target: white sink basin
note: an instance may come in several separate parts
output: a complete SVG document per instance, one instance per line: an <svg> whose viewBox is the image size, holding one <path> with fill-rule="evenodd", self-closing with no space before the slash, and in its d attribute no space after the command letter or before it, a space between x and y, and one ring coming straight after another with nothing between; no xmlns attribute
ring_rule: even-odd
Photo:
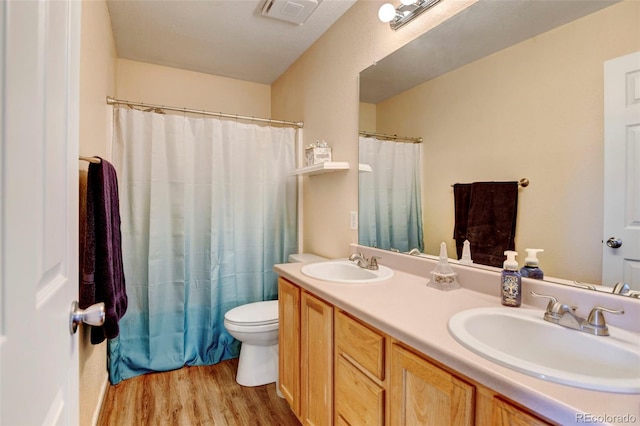
<svg viewBox="0 0 640 426"><path fill-rule="evenodd" d="M322 280L341 283L371 283L384 281L392 277L394 273L392 269L380 264L378 270L372 270L361 268L353 262L346 260L337 260L335 261L328 261L309 264L302 267L301 272L310 277Z"/></svg>
<svg viewBox="0 0 640 426"><path fill-rule="evenodd" d="M609 326L611 335L607 337L595 336L579 331L566 328L543 320L543 312L538 310L507 308L479 308L461 312L451 317L448 324L450 333L458 342L472 351L494 362L529 375L549 381L586 389L622 393L640 393L640 337L635 334Z"/></svg>

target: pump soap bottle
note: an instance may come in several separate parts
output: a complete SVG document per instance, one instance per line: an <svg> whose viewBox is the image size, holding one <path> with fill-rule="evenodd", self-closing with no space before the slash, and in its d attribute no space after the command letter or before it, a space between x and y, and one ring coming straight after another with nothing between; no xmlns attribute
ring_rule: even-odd
<svg viewBox="0 0 640 426"><path fill-rule="evenodd" d="M501 274L501 292L502 306L519 307L521 304L521 275L518 269L518 264L516 260L517 252L508 250L503 253L507 256L507 259L503 265L503 270Z"/></svg>
<svg viewBox="0 0 640 426"><path fill-rule="evenodd" d="M526 277L534 279L543 279L544 275L542 270L539 267L539 262L537 258L537 253L545 251L542 249L532 249L526 248L528 255L525 259L525 265L520 271L522 277Z"/></svg>

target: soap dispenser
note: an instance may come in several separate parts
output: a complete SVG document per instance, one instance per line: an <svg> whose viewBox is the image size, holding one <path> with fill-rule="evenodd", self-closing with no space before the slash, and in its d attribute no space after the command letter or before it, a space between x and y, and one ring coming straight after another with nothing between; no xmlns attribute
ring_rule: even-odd
<svg viewBox="0 0 640 426"><path fill-rule="evenodd" d="M456 275L457 275L452 269L448 261L446 243L442 242L440 246L440 251L439 262L434 269L431 274L432 277L427 286L441 290L448 291L461 288L461 285L457 282Z"/></svg>
<svg viewBox="0 0 640 426"><path fill-rule="evenodd" d="M527 248L526 251L528 255L525 259L525 265L521 268L520 272L522 277L526 277L534 279L543 279L544 275L542 270L539 267L539 262L537 257L537 253L545 251L542 249L533 249Z"/></svg>
<svg viewBox="0 0 640 426"><path fill-rule="evenodd" d="M503 270L501 274L501 292L502 306L519 307L521 304L521 275L518 269L518 263L516 260L517 252L508 250L503 253L507 256L507 260L503 264Z"/></svg>

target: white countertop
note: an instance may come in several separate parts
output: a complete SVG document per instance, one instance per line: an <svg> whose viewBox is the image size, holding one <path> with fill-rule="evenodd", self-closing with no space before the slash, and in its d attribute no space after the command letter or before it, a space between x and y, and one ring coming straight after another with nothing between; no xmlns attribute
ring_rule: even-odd
<svg viewBox="0 0 640 426"><path fill-rule="evenodd" d="M335 283L313 279L301 273L302 263L296 263L275 265L274 269L278 274L312 293L460 373L562 425L577 424L640 424L640 394L621 394L587 390L553 383L520 373L492 362L470 351L455 341L448 331L447 324L450 317L460 311L481 307L501 307L498 295L499 281L495 283L496 295L470 288L464 284L475 272L457 271L460 284L465 288L447 292L437 290L426 286L428 274L420 272L420 268L431 268L434 263L420 264L419 275L402 271L392 265L394 258L406 263L415 261L407 256L396 258L396 254L385 252L380 263L393 268L395 273L391 279L383 282L366 284L351 284ZM628 314L627 321L634 321L640 313L635 304L624 301ZM520 309L538 309L542 308L524 304ZM533 284L544 288L553 284L542 282ZM481 281L487 277L474 277L474 281ZM531 300L525 296L525 302ZM547 301L541 301L543 307Z"/></svg>

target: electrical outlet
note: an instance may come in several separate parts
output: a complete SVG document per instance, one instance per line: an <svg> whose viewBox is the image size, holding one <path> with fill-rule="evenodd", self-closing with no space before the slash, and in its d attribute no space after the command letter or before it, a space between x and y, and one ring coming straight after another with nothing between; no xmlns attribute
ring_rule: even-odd
<svg viewBox="0 0 640 426"><path fill-rule="evenodd" d="M358 212L352 211L350 213L350 229L355 230L359 229L358 228Z"/></svg>

